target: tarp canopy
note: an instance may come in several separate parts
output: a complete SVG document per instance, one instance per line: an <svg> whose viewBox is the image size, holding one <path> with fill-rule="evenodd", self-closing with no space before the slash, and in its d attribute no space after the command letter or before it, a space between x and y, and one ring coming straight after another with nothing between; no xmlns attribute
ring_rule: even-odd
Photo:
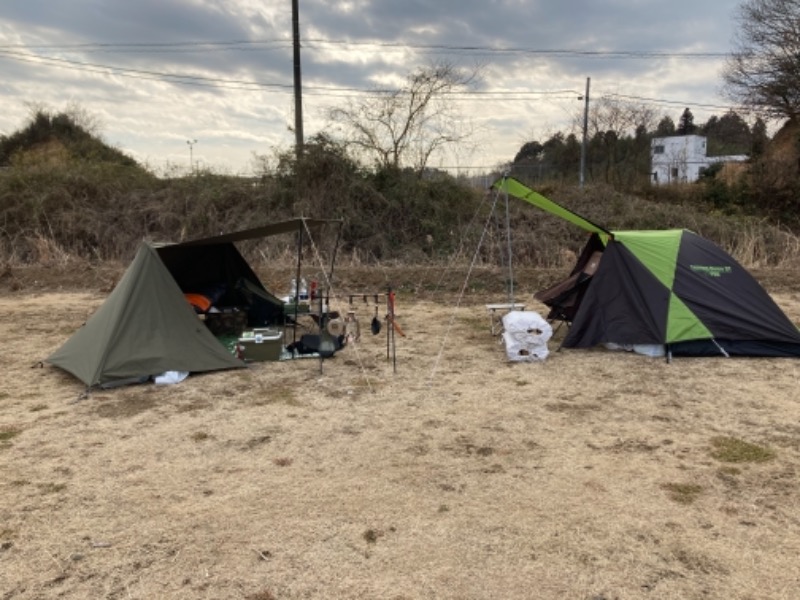
<svg viewBox="0 0 800 600"><path fill-rule="evenodd" d="M510 177L504 177L495 181L492 187L499 192L505 192L512 196L525 201L556 216L560 217L582 228L591 233L609 235L608 231L585 218L554 202L542 195L529 188L514 178Z"/></svg>
<svg viewBox="0 0 800 600"><path fill-rule="evenodd" d="M341 221L298 218L256 228L174 244L160 245L144 242L139 247L134 259L113 291L90 319L45 361L71 373L89 386L106 386L138 381L169 371L201 372L244 367L244 363L233 355L198 317L185 295L215 290L219 293L217 302L234 305L248 299L257 301L257 311L248 314L248 325L259 326L283 317L281 301L268 292L235 246L234 242L293 232L301 232L327 224L341 225Z"/></svg>
<svg viewBox="0 0 800 600"><path fill-rule="evenodd" d="M175 245L182 246L215 245L268 237L280 234L309 230L319 230L323 225L342 224L342 220L316 219L302 217L230 233L187 241Z"/></svg>

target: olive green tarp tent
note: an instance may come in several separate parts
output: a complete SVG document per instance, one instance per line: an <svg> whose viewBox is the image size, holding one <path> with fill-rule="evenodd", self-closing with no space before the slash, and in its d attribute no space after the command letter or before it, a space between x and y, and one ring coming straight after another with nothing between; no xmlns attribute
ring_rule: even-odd
<svg viewBox="0 0 800 600"><path fill-rule="evenodd" d="M268 292L235 246L236 242L287 233L297 234L299 246L304 233L336 221L298 218L247 230L175 244L160 245L144 242L140 245L134 259L111 294L85 324L44 361L71 373L90 387L96 386L107 387L141 381L168 371L204 372L245 367L245 363L233 355L198 317L184 295L215 287L229 294L256 292L262 300L271 298L275 301L259 310L258 319L281 318L282 302Z"/></svg>
<svg viewBox="0 0 800 600"><path fill-rule="evenodd" d="M688 230L612 231L599 226L546 198L512 178L506 177L494 182L493 187L567 220L589 232L590 236L572 272L572 276L580 276L590 258L598 256L590 277L575 277L575 295L570 298L569 316L563 319L556 298L550 297L546 303L553 309L549 317L567 321L571 325L562 343L564 347L589 347L601 344L659 347L668 355L701 356L722 355L800 357L800 332L749 272L726 252L711 242Z"/></svg>

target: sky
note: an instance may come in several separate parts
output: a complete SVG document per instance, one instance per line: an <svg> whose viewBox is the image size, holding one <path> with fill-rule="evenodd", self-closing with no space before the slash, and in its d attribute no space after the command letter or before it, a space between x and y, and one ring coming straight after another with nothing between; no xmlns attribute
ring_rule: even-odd
<svg viewBox="0 0 800 600"><path fill-rule="evenodd" d="M721 70L733 44L739 0L422 0L298 0L304 137L331 130L328 110L375 94L375 90L399 88L409 73L438 61L480 74L470 92L452 96L452 108L474 131L471 144L433 158L432 166L475 173L510 161L525 141L544 141L554 133L579 127L585 104L581 99L590 78L589 107L608 101L637 104L676 121L687 106L698 124L733 107L721 94ZM90 116L104 140L162 175L181 174L200 167L223 173L249 175L295 144L291 0L27 0L0 2L1 134L8 135L25 126L34 110L41 108L56 112L76 107Z"/></svg>

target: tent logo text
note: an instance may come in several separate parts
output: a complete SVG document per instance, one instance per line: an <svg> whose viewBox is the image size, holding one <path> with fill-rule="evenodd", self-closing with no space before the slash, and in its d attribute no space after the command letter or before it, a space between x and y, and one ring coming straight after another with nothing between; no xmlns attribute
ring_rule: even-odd
<svg viewBox="0 0 800 600"><path fill-rule="evenodd" d="M732 266L721 266L699 265L690 265L690 269L695 272L705 274L711 277L718 277L732 273Z"/></svg>

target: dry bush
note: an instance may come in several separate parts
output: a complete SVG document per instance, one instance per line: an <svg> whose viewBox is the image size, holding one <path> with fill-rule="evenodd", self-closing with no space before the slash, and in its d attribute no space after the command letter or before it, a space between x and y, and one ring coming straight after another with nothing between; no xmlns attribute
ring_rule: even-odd
<svg viewBox="0 0 800 600"><path fill-rule="evenodd" d="M318 164L302 166L305 177L295 179L291 170L253 180L202 172L193 177L158 179L137 168L79 162L46 168L39 165L12 168L0 175L0 257L13 264L65 264L70 257L96 261L130 260L142 239L173 242L237 230L300 215L342 219L344 224L339 244L339 259L353 264L391 264L442 265L456 262L486 266L507 265L510 234L513 265L566 269L587 239L584 231L512 197L508 206L511 231L506 230L505 200L442 175L423 180L412 173L367 173L340 157L335 160L324 154L311 156ZM539 191L570 209L611 230L688 228L716 242L748 267L791 266L800 260L799 236L762 219L724 216L679 187L649 201L602 186L582 188L550 186ZM285 238L243 244L243 253L257 265L284 260L294 252L294 240ZM318 248L333 249L335 236L317 240Z"/></svg>

